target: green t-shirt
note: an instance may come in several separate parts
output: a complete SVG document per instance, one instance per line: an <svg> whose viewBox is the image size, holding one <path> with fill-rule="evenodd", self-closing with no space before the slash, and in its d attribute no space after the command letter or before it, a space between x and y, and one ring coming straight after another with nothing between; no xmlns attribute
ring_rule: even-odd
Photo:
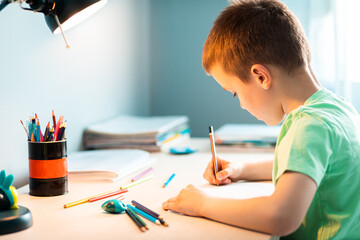
<svg viewBox="0 0 360 240"><path fill-rule="evenodd" d="M308 175L317 183L317 191L305 217L300 227L293 233L280 239L360 239L360 126L359 115L349 102L325 89L321 89L314 94L300 107L290 112L284 122L278 139L274 162L273 175L273 182L276 184L280 176L286 171L295 171Z"/></svg>

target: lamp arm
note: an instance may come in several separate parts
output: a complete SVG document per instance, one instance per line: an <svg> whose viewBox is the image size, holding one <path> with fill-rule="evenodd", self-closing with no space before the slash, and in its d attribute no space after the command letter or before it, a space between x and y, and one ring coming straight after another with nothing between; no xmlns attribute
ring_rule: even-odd
<svg viewBox="0 0 360 240"><path fill-rule="evenodd" d="M8 0L4 0L2 1L0 0L0 11L4 8L9 4L12 2Z"/></svg>

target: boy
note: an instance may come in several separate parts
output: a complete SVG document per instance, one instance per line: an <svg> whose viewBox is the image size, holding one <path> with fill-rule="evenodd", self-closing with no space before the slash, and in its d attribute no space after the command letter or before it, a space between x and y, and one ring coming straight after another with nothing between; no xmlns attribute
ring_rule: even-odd
<svg viewBox="0 0 360 240"><path fill-rule="evenodd" d="M239 98L240 105L260 120L271 126L281 123L285 117L275 151L274 161L239 165L218 158L222 167L216 177L220 184L228 184L242 179L249 180L259 180L272 179L275 185L275 191L271 196L248 199L225 199L208 196L199 189L191 185L182 190L179 195L163 203L163 208L195 216L200 216L233 225L291 239L360 239L360 124L358 115L350 103L321 87L311 69L310 64L311 57L307 40L298 20L284 4L275 0L245 0L238 1L224 10L216 20L205 43L203 53L203 66L207 73L212 75L223 88ZM210 162L203 175L210 183L215 184L213 164Z"/></svg>

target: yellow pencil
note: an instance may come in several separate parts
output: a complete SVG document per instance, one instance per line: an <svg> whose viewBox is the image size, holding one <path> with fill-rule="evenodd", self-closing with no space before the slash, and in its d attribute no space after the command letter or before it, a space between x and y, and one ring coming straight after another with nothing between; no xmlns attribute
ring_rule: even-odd
<svg viewBox="0 0 360 240"><path fill-rule="evenodd" d="M92 196L69 203L65 204L64 207L64 208L68 208L74 206L88 202L89 202L89 199L96 197L113 192L114 191L108 191L103 193L102 193ZM129 188L133 186L149 180L154 177L152 176L152 174L151 176L145 177L124 186L120 187L120 189L125 189Z"/></svg>
<svg viewBox="0 0 360 240"><path fill-rule="evenodd" d="M84 203L88 202L90 198L96 197L98 196L112 192L114 191L109 191L99 194L89 197L76 201L69 203L64 205L64 208L68 208L74 206Z"/></svg>
<svg viewBox="0 0 360 240"><path fill-rule="evenodd" d="M153 175L143 178L140 179L124 186L120 187L120 189L124 189L129 188L133 186L144 182L149 180L153 178Z"/></svg>

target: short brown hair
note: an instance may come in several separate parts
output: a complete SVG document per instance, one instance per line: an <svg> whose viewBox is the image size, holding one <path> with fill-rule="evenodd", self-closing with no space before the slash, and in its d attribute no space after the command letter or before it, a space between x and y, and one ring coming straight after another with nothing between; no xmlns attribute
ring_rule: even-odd
<svg viewBox="0 0 360 240"><path fill-rule="evenodd" d="M300 23L296 17L284 4L277 0L239 0L224 9L215 21L206 41L203 50L202 61L205 71L209 74L212 68L215 64L219 64L227 73L237 76L244 81L247 82L252 64L269 64L277 66L290 73L304 65L310 63L311 55L308 43L304 32Z"/></svg>

